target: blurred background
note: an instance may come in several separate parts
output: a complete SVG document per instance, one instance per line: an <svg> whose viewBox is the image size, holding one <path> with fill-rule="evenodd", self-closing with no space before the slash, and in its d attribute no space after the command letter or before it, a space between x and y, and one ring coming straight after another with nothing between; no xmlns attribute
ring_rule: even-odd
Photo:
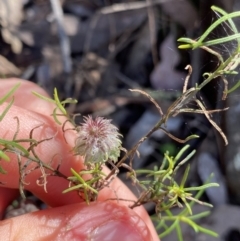
<svg viewBox="0 0 240 241"><path fill-rule="evenodd" d="M78 104L68 106L69 113L81 113L81 117L76 122L80 122L83 115L101 116L112 119L123 135L123 146L129 149L145 134L149 131L160 118L156 108L143 96L129 91L129 89L141 89L150 94L159 104L164 112L181 93L186 75L185 66L191 63L193 70L188 89L203 81L202 73L213 71L218 63L217 59L202 50L178 50L177 45L177 38L182 37L198 38L218 17L210 8L213 4L229 12L240 11L240 0L147 0L143 1L121 0L0 0L0 78L17 77L32 81L43 87L52 96L54 86L57 87L61 100L70 97L78 99ZM212 238L202 234L195 234L193 230L184 226L184 241L217 240L240 241L240 127L239 123L240 107L238 90L229 96L226 101L221 101L223 87L221 79L216 79L200 92L207 109L230 107L228 111L214 114L212 118L224 131L229 140L229 145L225 147L223 141L203 115L195 114L182 114L168 120L167 129L177 137L184 138L192 134L197 134L201 137L190 142L191 150L196 149L197 153L191 161L191 171L188 182L190 186L201 185L211 173L215 174L213 181L219 183L221 187L208 189L202 199L213 204L212 214L208 217L200 220L200 224L219 233L219 238ZM151 168L162 161L163 155L167 149L171 155L177 154L182 145L173 141L160 130L139 147L140 156L134 160L134 168ZM30 196L28 202L17 202L6 211L6 218L32 210L42 208L38 200ZM231 34L231 30L227 24L223 24L208 37L213 39ZM237 46L236 42L214 47L222 56L228 56ZM120 175L129 187L135 192L124 171ZM234 85L240 78L236 75L228 79L230 86ZM176 240L176 233L162 239L164 241ZM194 213L208 209L197 205L193 209ZM153 205L145 206L150 214L154 214ZM179 173L179 181L184 170L184 166ZM240 27L238 19L235 24Z"/></svg>

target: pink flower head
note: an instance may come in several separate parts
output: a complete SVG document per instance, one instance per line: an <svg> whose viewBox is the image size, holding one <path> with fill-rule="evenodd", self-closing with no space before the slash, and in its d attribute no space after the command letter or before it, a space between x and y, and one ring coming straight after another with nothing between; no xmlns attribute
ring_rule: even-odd
<svg viewBox="0 0 240 241"><path fill-rule="evenodd" d="M106 162L107 160L111 160L116 163L120 154L121 142L119 138L120 134L118 132L118 128L111 124L111 120L105 119L101 117L97 117L95 120L90 116L84 118L84 124L80 125L80 129L79 134L76 140L76 144L75 149L76 153L83 156L85 160L85 164L90 163Z"/></svg>

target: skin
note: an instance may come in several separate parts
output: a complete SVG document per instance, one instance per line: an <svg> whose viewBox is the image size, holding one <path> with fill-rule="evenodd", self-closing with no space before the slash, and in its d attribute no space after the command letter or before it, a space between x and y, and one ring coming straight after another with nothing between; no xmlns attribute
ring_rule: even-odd
<svg viewBox="0 0 240 241"><path fill-rule="evenodd" d="M100 192L98 201L88 205L80 199L76 192L62 194L62 191L68 187L68 181L62 178L52 176L47 178L46 192L42 186L37 184L36 180L42 175L39 169L31 172L25 179L25 189L30 191L49 206L49 209L39 211L27 214L6 220L0 221L0 228L1 240L17 241L68 240L117 240L135 240L158 241L159 239L151 221L147 213L143 207L139 207L132 210L128 208L129 203L121 201L109 201L117 197L123 199L134 200L135 196L118 178L114 179L109 188L106 188ZM14 93L14 104L9 111L0 124L0 137L11 140L16 132L17 124L15 117L18 117L20 124L20 129L18 134L18 138L29 138L29 133L34 127L40 126L33 131L34 138L40 140L55 136L51 140L43 142L37 146L36 152L40 159L47 163L51 160L54 167L57 168L61 160L61 164L59 170L66 175L70 175L70 168L74 168L77 172L83 168L83 161L81 157L73 156L70 152L74 144L77 135L71 131L65 132L66 143L61 128L57 126L51 116L54 106L51 104L34 96L31 92L35 91L43 95L47 96L46 92L35 84L27 81L16 79L5 79L0 81L0 97L7 93L15 84L21 82L21 87ZM1 161L2 167L7 171L6 175L0 174L0 195L0 217L2 217L5 209L19 194L18 186L19 180L19 173L16 155L10 154L11 159L10 162ZM1 114L5 106L4 104L0 106L0 112ZM104 172L108 173L110 171L105 168ZM21 158L22 164L26 161ZM56 153L58 153L57 157L53 158ZM34 163L29 168L34 168Z"/></svg>

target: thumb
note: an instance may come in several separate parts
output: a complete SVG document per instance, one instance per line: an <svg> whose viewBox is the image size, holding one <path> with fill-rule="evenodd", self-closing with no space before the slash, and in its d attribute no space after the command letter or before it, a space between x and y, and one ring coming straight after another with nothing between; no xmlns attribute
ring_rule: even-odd
<svg viewBox="0 0 240 241"><path fill-rule="evenodd" d="M123 241L121 240L130 241L134 240L143 241L148 241L152 240L149 230L143 220L132 210L124 206L119 206L118 204L111 202L95 202L90 205L86 205L85 203L69 205L31 213L6 220L0 222L0 226L1 240L22 240L26 241L30 240L41 241L50 241L59 240L63 241L67 240L94 241Z"/></svg>

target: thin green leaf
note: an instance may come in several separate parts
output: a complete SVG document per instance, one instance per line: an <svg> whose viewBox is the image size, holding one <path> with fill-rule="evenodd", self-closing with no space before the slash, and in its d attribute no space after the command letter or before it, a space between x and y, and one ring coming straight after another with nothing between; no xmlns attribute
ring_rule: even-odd
<svg viewBox="0 0 240 241"><path fill-rule="evenodd" d="M219 184L215 183L210 183L208 184L203 185L196 187L192 187L184 188L185 191L193 191L206 190L207 188L214 187L219 187Z"/></svg>
<svg viewBox="0 0 240 241"><path fill-rule="evenodd" d="M64 193L64 194L68 192L77 190L83 188L83 184L77 184L79 185L75 185L66 189L61 192Z"/></svg>
<svg viewBox="0 0 240 241"><path fill-rule="evenodd" d="M70 169L73 175L77 178L79 182L83 184L84 183L85 183L84 179L78 174L80 173L78 173L72 168Z"/></svg>
<svg viewBox="0 0 240 241"><path fill-rule="evenodd" d="M63 124L58 120L57 116L58 114L57 113L57 109L59 108L55 108L53 111L52 117L53 116L55 122L60 125Z"/></svg>
<svg viewBox="0 0 240 241"><path fill-rule="evenodd" d="M48 97L42 95L34 91L32 91L32 95L33 94L41 99L46 101L49 102L54 103L55 105L55 100L52 99Z"/></svg>
<svg viewBox="0 0 240 241"><path fill-rule="evenodd" d="M182 44L177 47L180 49L189 49L194 47L190 44Z"/></svg>
<svg viewBox="0 0 240 241"><path fill-rule="evenodd" d="M206 228L204 228L200 226L198 226L199 231L208 235L210 235L214 237L218 237L219 236L218 233L215 232Z"/></svg>
<svg viewBox="0 0 240 241"><path fill-rule="evenodd" d="M85 189L84 190L84 196L86 200L87 205L91 204L90 203L88 195Z"/></svg>
<svg viewBox="0 0 240 241"><path fill-rule="evenodd" d="M9 155L8 157L1 149L0 151L0 158L8 162L10 161Z"/></svg>
<svg viewBox="0 0 240 241"><path fill-rule="evenodd" d="M179 241L183 241L183 237L180 225L179 223L178 225L176 225L177 236Z"/></svg>
<svg viewBox="0 0 240 241"><path fill-rule="evenodd" d="M4 96L0 99L0 105L5 102L8 98L12 96L14 92L18 89L21 84L22 83L19 83L17 84Z"/></svg>
<svg viewBox="0 0 240 241"><path fill-rule="evenodd" d="M186 206L187 209L190 215L192 215L192 211L191 207L187 201L185 201L187 200L182 198L182 200Z"/></svg>
<svg viewBox="0 0 240 241"><path fill-rule="evenodd" d="M191 145L185 145L178 153L175 157L174 159L174 163L176 163L181 157L184 153L190 146Z"/></svg>
<svg viewBox="0 0 240 241"><path fill-rule="evenodd" d="M162 238L166 236L172 232L176 227L179 223L179 221L177 218L170 227L159 235L160 238Z"/></svg>
<svg viewBox="0 0 240 241"><path fill-rule="evenodd" d="M65 115L67 114L66 110L65 109L60 101L58 95L57 90L58 89L54 88L54 92L53 96L54 94L54 99L57 106L61 112Z"/></svg>
<svg viewBox="0 0 240 241"><path fill-rule="evenodd" d="M0 173L3 174L7 174L7 170L6 172L1 166L0 164Z"/></svg>
<svg viewBox="0 0 240 241"><path fill-rule="evenodd" d="M174 173L176 173L180 167L181 166L191 159L196 152L196 150L193 150L192 152L179 163L178 164L174 170Z"/></svg>
<svg viewBox="0 0 240 241"><path fill-rule="evenodd" d="M68 104L75 104L79 102L75 99L71 98L68 98L60 103L63 105Z"/></svg>
<svg viewBox="0 0 240 241"><path fill-rule="evenodd" d="M199 227L195 222L191 220L187 217L185 217L181 216L180 219L182 222L186 223L193 228L196 233L197 231L198 233L199 229L198 227Z"/></svg>
<svg viewBox="0 0 240 241"><path fill-rule="evenodd" d="M190 168L190 165L187 165L187 168L186 168L181 182L180 187L180 188L184 188L184 186L186 182L189 172Z"/></svg>
<svg viewBox="0 0 240 241"><path fill-rule="evenodd" d="M27 156L29 155L29 152L24 147L17 143L13 141L3 140L5 139L0 139L0 144L7 147L12 147L17 149L23 152L24 155Z"/></svg>
<svg viewBox="0 0 240 241"><path fill-rule="evenodd" d="M228 94L234 91L238 88L240 87L240 81L238 81L232 88L227 91Z"/></svg>
<svg viewBox="0 0 240 241"><path fill-rule="evenodd" d="M6 108L5 108L0 116L0 121L2 121L5 116L13 104L14 100L14 97L12 97L12 100L8 103Z"/></svg>
<svg viewBox="0 0 240 241"><path fill-rule="evenodd" d="M205 217L209 216L211 213L210 211L206 211L193 215L189 216L189 219L194 220L195 220Z"/></svg>
<svg viewBox="0 0 240 241"><path fill-rule="evenodd" d="M230 41L237 40L240 38L240 33L236 33L238 34L229 35L229 36L216 39L207 41L206 42L202 42L202 43L198 45L198 47L205 46L211 46L225 43Z"/></svg>

